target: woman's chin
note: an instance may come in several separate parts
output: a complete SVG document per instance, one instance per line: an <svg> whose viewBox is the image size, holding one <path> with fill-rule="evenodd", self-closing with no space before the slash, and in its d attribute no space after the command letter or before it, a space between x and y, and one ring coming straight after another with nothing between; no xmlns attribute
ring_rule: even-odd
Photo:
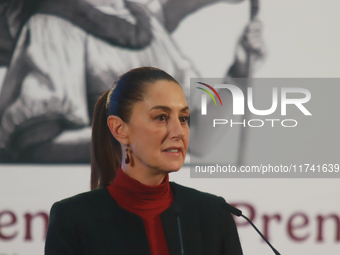
<svg viewBox="0 0 340 255"><path fill-rule="evenodd" d="M166 171L170 173L171 172L176 172L180 170L184 163L184 161L180 161L182 162L173 162L169 164L168 163L165 167Z"/></svg>

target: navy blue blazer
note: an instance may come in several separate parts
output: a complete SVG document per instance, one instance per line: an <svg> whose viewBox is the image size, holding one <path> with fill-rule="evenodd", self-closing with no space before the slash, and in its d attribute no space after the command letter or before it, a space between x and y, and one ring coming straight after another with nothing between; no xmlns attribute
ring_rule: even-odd
<svg viewBox="0 0 340 255"><path fill-rule="evenodd" d="M80 194L54 203L51 209L45 247L45 255L150 255L150 251L147 237L142 218L120 207L107 191L106 186L98 189ZM183 255L182 249L185 255L243 255L234 219L225 207L225 200L221 197L183 186L173 182L169 182L174 194L174 202L160 215L170 255Z"/></svg>

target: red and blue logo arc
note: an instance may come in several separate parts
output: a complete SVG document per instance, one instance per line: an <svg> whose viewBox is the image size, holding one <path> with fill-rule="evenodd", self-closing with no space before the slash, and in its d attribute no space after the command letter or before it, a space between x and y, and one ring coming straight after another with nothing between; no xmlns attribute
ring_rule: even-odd
<svg viewBox="0 0 340 255"><path fill-rule="evenodd" d="M218 98L221 105L222 107L222 102L220 97L216 90L211 86L207 84L200 82L196 82L207 87L212 91L214 92L214 93L217 97ZM200 87L195 87L204 91L208 94L210 95L210 96L213 100L216 106L217 106L216 100L215 99L212 93L205 89Z"/></svg>

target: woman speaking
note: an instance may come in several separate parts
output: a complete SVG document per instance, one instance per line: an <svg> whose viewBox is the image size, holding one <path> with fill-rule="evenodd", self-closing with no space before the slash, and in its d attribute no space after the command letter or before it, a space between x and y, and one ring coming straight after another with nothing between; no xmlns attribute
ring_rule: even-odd
<svg viewBox="0 0 340 255"><path fill-rule="evenodd" d="M235 223L230 213L225 208L226 203L223 198L174 183L169 181L168 173L177 171L182 167L187 153L189 134L189 109L182 88L175 79L162 70L151 67L141 67L129 71L121 76L115 83L112 89L104 93L97 102L94 113L92 127L91 191L57 202L52 206L45 246L45 255L174 255L241 255L242 251Z"/></svg>

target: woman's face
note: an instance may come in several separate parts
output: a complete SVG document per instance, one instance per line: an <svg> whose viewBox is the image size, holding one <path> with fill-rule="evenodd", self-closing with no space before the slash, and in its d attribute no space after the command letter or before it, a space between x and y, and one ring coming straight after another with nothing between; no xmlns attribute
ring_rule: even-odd
<svg viewBox="0 0 340 255"><path fill-rule="evenodd" d="M189 115L189 109L183 92L179 85L174 82L164 80L160 80L148 86L144 101L136 103L132 111L132 115L128 127L128 137L132 159L137 169L144 168L145 170L170 172L179 170L183 164L187 152L189 135L188 119Z"/></svg>

